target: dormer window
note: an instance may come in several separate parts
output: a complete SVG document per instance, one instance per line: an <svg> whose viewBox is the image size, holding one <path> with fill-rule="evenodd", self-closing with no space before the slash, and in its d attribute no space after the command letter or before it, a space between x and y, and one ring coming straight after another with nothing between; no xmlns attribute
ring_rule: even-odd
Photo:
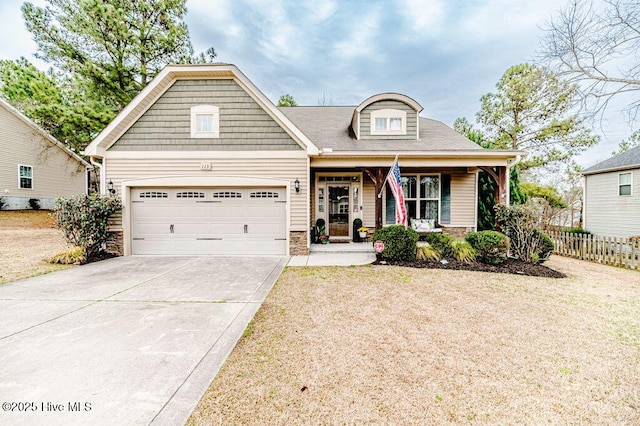
<svg viewBox="0 0 640 426"><path fill-rule="evenodd" d="M204 105L191 107L191 138L219 138L219 110L218 106Z"/></svg>
<svg viewBox="0 0 640 426"><path fill-rule="evenodd" d="M371 111L371 135L406 135L406 113L405 111L390 109L382 109L382 110Z"/></svg>

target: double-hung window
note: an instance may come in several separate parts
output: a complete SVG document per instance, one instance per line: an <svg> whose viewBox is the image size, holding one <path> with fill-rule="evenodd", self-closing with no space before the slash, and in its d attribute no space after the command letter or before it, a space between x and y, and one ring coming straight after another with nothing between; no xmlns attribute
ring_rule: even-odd
<svg viewBox="0 0 640 426"><path fill-rule="evenodd" d="M33 167L26 165L19 165L19 189L33 189Z"/></svg>
<svg viewBox="0 0 640 426"><path fill-rule="evenodd" d="M191 138L219 138L219 110L218 106L204 105L196 106L191 108Z"/></svg>
<svg viewBox="0 0 640 426"><path fill-rule="evenodd" d="M632 195L632 172L622 173L618 174L619 195L622 196Z"/></svg>
<svg viewBox="0 0 640 426"><path fill-rule="evenodd" d="M422 175L406 175L401 177L403 191L407 213L409 219L422 219L433 220L438 223L448 223L450 215L450 176L431 174L424 174ZM387 225L395 223L395 199L387 183L385 194L384 218Z"/></svg>

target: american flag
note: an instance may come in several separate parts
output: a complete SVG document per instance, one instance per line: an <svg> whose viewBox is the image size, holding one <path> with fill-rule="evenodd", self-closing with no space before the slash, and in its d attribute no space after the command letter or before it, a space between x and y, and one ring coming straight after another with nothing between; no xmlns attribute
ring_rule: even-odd
<svg viewBox="0 0 640 426"><path fill-rule="evenodd" d="M395 201L396 220L396 224L401 224L407 227L408 223L407 216L407 212L404 200L400 170L397 157L396 158L387 176L387 181L393 194Z"/></svg>

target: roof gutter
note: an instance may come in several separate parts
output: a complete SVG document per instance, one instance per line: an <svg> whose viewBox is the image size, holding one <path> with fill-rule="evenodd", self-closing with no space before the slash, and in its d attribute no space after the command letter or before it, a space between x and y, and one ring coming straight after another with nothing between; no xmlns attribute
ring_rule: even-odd
<svg viewBox="0 0 640 426"><path fill-rule="evenodd" d="M596 170L590 171L586 171L580 173L584 176L595 174L605 173L610 172L619 171L631 169L640 168L640 164L635 164L633 165L628 165L615 167Z"/></svg>
<svg viewBox="0 0 640 426"><path fill-rule="evenodd" d="M509 165L508 163L507 169L510 170L514 167L521 162L522 156L523 155L516 155L515 159Z"/></svg>

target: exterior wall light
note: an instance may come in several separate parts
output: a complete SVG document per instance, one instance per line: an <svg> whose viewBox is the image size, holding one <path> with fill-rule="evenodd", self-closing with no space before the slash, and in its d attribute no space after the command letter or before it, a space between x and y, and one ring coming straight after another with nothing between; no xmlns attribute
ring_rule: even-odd
<svg viewBox="0 0 640 426"><path fill-rule="evenodd" d="M300 192L300 182L297 178L294 183L294 187L297 194L298 193Z"/></svg>
<svg viewBox="0 0 640 426"><path fill-rule="evenodd" d="M112 195L113 195L117 192L116 191L114 188L113 182L110 180L107 185L108 192Z"/></svg>

